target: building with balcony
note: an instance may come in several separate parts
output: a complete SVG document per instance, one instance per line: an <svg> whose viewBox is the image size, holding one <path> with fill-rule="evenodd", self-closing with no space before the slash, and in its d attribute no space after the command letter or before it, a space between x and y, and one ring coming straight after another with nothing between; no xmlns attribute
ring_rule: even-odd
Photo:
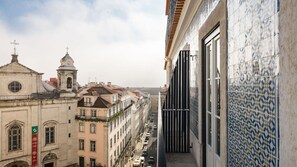
<svg viewBox="0 0 297 167"><path fill-rule="evenodd" d="M68 53L60 60L61 64L57 71L59 76L59 83L57 88L53 87L42 81L42 73L37 72L19 63L18 56L15 52L12 57L11 63L0 67L0 136L1 140L0 145L1 150L0 157L0 166L5 167L22 167L37 166L44 167L77 166L77 158L72 154L78 150L77 143L77 128L74 119L77 104L76 91L76 82L75 80L77 72L73 64L74 62ZM59 71L63 67L63 72Z"/></svg>
<svg viewBox="0 0 297 167"><path fill-rule="evenodd" d="M95 85L81 89L79 93L81 96L78 102L78 106L75 118L78 124L78 138L77 142L79 147L78 153L79 159L79 166L83 167L86 166L95 167L104 166L108 167L117 166L122 166L124 162L125 154L128 151L131 139L131 107L132 105L130 96L127 94L125 89L112 87L111 85L99 84L95 84Z"/></svg>
<svg viewBox="0 0 297 167"><path fill-rule="evenodd" d="M138 139L140 139L140 132L141 134L144 130L144 125L148 120L148 116L151 110L151 102L150 95L137 90L138 91L129 91L129 93L132 98L132 117L131 138L131 146L133 151L134 149Z"/></svg>
<svg viewBox="0 0 297 167"><path fill-rule="evenodd" d="M230 0L166 0L167 30L165 42L165 61L164 68L167 72L167 79L168 91L163 104L159 109L159 153L158 162L159 166L181 166L187 162L183 161L187 155L193 166L297 166L296 156L297 150L297 134L293 124L297 121L296 111L296 87L297 79L295 66L297 62L295 54L297 38L295 32L297 26L294 12L297 8L296 2L286 0L244 1Z"/></svg>

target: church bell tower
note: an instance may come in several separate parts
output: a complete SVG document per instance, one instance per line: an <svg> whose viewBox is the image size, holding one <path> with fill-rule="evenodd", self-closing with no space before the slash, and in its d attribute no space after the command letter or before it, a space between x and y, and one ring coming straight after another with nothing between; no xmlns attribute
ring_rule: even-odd
<svg viewBox="0 0 297 167"><path fill-rule="evenodd" d="M73 59L69 56L68 49L66 53L66 54L60 61L61 64L57 70L58 80L58 88L61 92L62 93L72 93L70 92L76 93L78 88L77 81L77 71L74 65L73 66L74 62Z"/></svg>

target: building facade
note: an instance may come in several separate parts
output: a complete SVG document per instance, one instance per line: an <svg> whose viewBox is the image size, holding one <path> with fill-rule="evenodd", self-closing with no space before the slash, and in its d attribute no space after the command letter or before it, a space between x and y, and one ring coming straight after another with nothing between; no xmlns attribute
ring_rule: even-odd
<svg viewBox="0 0 297 167"><path fill-rule="evenodd" d="M75 85L72 83L67 90L63 89L66 83L61 83L57 89L49 85L42 81L42 73L39 73L23 65L18 62L18 55L13 54L11 63L0 67L0 118L0 135L1 139L0 146L1 150L0 159L0 166L7 167L18 167L41 166L48 167L71 166L77 165L77 158L73 156L73 152L77 152L77 148L76 144L77 138L77 130L74 119L77 102L74 91ZM67 66L75 69L72 62ZM76 74L71 74L70 77L76 77ZM61 65L65 62L62 57Z"/></svg>
<svg viewBox="0 0 297 167"><path fill-rule="evenodd" d="M293 32L296 27L295 18L296 2L284 0L272 0L258 1L244 0L240 1L234 0L167 0L166 13L168 15L166 40L165 63L164 67L167 72L167 84L172 87L171 83L177 63L180 57L187 57L181 54L188 51L189 70L187 72L190 77L189 83L190 117L190 151L195 159L197 166L297 166L296 150L297 144L295 140L297 136L293 127L294 123L297 119L294 107L296 99L295 90L296 78L294 65L297 61L294 55L296 38Z"/></svg>
<svg viewBox="0 0 297 167"><path fill-rule="evenodd" d="M83 167L88 166L94 167L101 166L109 167L116 166L122 166L124 163L125 154L129 147L131 139L131 107L132 105L130 96L126 93L124 89L116 89L110 86L101 84L98 84L94 86L84 88L79 92L83 92L78 103L77 113L75 117L79 125L78 141L79 149L78 153L79 159L79 165Z"/></svg>
<svg viewBox="0 0 297 167"><path fill-rule="evenodd" d="M144 128L144 124L147 123L149 114L151 111L151 102L150 95L148 94L146 94L140 91L134 92L136 91L129 91L129 93L132 98L132 117L131 138L131 144L132 150L134 150L137 143L140 138L140 134L143 132Z"/></svg>

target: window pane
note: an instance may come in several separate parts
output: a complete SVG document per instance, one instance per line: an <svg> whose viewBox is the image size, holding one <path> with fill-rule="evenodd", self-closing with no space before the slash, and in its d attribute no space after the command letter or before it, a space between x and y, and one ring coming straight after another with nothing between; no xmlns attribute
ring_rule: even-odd
<svg viewBox="0 0 297 167"><path fill-rule="evenodd" d="M211 94L212 96L211 92L212 94L211 86L212 88L211 82L209 79L207 82L207 88L208 86L207 91L208 89L207 96L208 94L207 103L207 111L211 112L211 107L212 103L211 105L212 101L212 97Z"/></svg>
<svg viewBox="0 0 297 167"><path fill-rule="evenodd" d="M220 77L220 39L218 39L215 41L216 53L216 57L215 55L216 61L216 66L215 69L216 67L215 75L216 73L216 77Z"/></svg>
<svg viewBox="0 0 297 167"><path fill-rule="evenodd" d="M216 115L219 116L220 116L220 106L221 108L220 103L220 79L216 79L215 81L216 87Z"/></svg>
<svg viewBox="0 0 297 167"><path fill-rule="evenodd" d="M216 154L220 156L220 119L216 118L216 129L217 131L216 136Z"/></svg>
<svg viewBox="0 0 297 167"><path fill-rule="evenodd" d="M210 66L211 62L210 55L211 57L211 45L207 45L209 46L206 46L206 59L207 73L207 79L210 78L211 70Z"/></svg>
<svg viewBox="0 0 297 167"><path fill-rule="evenodd" d="M211 147L212 143L211 140L212 142L212 128L211 123L212 125L211 116L213 116L209 113L207 114L208 120L208 126L207 124L208 128L207 126L208 133L207 131L208 135L208 143Z"/></svg>

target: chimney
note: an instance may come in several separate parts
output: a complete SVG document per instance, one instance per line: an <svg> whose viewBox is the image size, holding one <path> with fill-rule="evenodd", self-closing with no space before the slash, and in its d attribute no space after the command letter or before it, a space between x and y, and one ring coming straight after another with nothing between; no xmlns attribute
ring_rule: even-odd
<svg viewBox="0 0 297 167"><path fill-rule="evenodd" d="M107 82L107 86L111 87L111 82Z"/></svg>
<svg viewBox="0 0 297 167"><path fill-rule="evenodd" d="M12 54L12 58L11 63L15 62L18 63L18 58L17 60L18 55L14 54Z"/></svg>

